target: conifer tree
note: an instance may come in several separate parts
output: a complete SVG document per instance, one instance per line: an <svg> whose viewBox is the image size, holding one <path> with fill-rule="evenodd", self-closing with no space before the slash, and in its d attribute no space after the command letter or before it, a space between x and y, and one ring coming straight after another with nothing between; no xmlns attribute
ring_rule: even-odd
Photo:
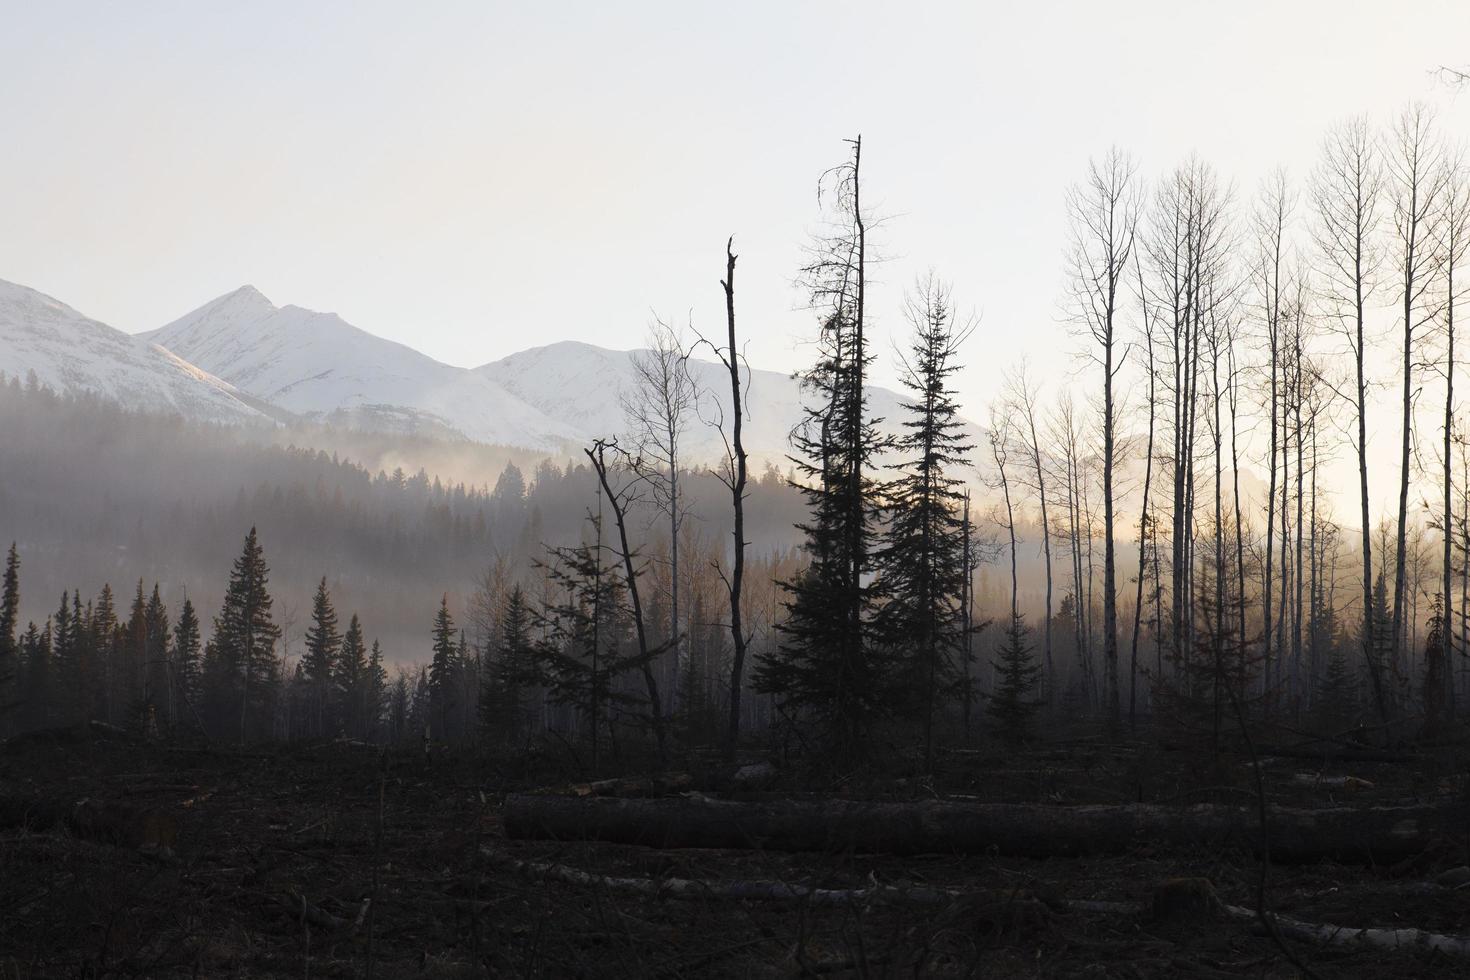
<svg viewBox="0 0 1470 980"><path fill-rule="evenodd" d="M996 688L986 707L992 718L996 733L1001 738L1012 743L1022 742L1028 736L1031 719L1043 702L1031 696L1040 682L1041 666L1036 661L1023 613L1014 613L1011 618L996 658L993 662L997 679Z"/></svg>
<svg viewBox="0 0 1470 980"><path fill-rule="evenodd" d="M206 670L207 699L213 703L208 716L226 732L233 719L240 741L269 732L272 687L279 681L280 665L274 648L281 631L272 618L273 601L268 590L269 572L255 527L250 528L239 557L235 560L221 611L215 620L214 636L210 646L213 661Z"/></svg>
<svg viewBox="0 0 1470 980"><path fill-rule="evenodd" d="M480 702L480 728L486 742L515 745L524 733L526 725L525 687L533 681L535 668L530 634L531 618L523 590L517 584L506 601L504 611L500 618L500 633L494 657L483 672Z"/></svg>
<svg viewBox="0 0 1470 980"><path fill-rule="evenodd" d="M367 733L367 697L370 678L364 635L358 615L354 613L343 636L335 670L335 690L340 706L332 713L340 723L346 735L353 738L364 738Z"/></svg>
<svg viewBox="0 0 1470 980"><path fill-rule="evenodd" d="M144 647L144 668L145 688L149 702L163 707L166 722L171 726L177 723L177 706L174 702L169 660L168 641L170 627L167 608L161 597L159 585L155 582L144 611L145 640Z"/></svg>
<svg viewBox="0 0 1470 980"><path fill-rule="evenodd" d="M387 674L379 641L375 638L369 658L366 682L364 686L364 703L363 716L365 737L379 738L383 711L389 696Z"/></svg>
<svg viewBox="0 0 1470 980"><path fill-rule="evenodd" d="M136 590L127 622L119 629L120 639L116 647L116 668L114 672L114 698L124 717L137 729L147 731L153 707L147 683L148 668L147 664L148 630L146 619L147 610L142 578L137 581Z"/></svg>
<svg viewBox="0 0 1470 980"><path fill-rule="evenodd" d="M21 730L32 730L50 727L55 714L51 630L49 621L43 631L32 620L19 641L20 661L19 669L20 725Z"/></svg>
<svg viewBox="0 0 1470 980"><path fill-rule="evenodd" d="M0 734L13 727L9 720L18 704L19 663L17 634L19 611L19 560L16 546L13 541L8 551L0 596Z"/></svg>
<svg viewBox="0 0 1470 980"><path fill-rule="evenodd" d="M1446 721L1448 705L1448 660L1443 626L1442 599L1437 593L1431 604L1431 618L1429 622L1423 655L1423 675L1421 685L1421 697L1425 715L1424 734L1436 734Z"/></svg>
<svg viewBox="0 0 1470 980"><path fill-rule="evenodd" d="M457 733L451 728L457 716L460 667L454 621L447 608L447 594L441 598L441 605L436 615L432 632L432 648L433 654L428 673L429 706L432 736L440 740L447 740Z"/></svg>
<svg viewBox="0 0 1470 980"><path fill-rule="evenodd" d="M798 470L797 489L805 496L811 517L800 526L810 564L793 579L783 583L787 618L779 627L781 639L776 652L761 659L754 674L756 690L776 695L783 711L818 727L825 750L840 758L861 755L871 722L888 713L883 667L872 633L872 612L880 599L870 544L877 506L870 471L879 440L873 420L867 416L865 373L873 358L866 341L866 215L861 202L861 139L857 139L849 161L829 172L823 184L834 192L836 233L815 242L812 262L803 270L815 305L823 309L816 364L802 376L804 419L792 436Z"/></svg>
<svg viewBox="0 0 1470 980"><path fill-rule="evenodd" d="M80 687L82 665L76 660L72 638L70 593L64 590L58 608L50 620L54 671L58 694L54 707L56 718L59 722L68 723L81 718L82 709L78 695Z"/></svg>
<svg viewBox="0 0 1470 980"><path fill-rule="evenodd" d="M571 707L579 714L590 743L592 772L600 768L604 725L611 732L613 709L629 710L636 706L639 698L615 685L618 677L641 664L636 652L629 652L628 621L621 581L608 564L601 541L601 518L589 515L594 540L574 547L551 549L551 562L543 566L557 599L548 602L536 617L546 639L538 648L537 668L533 673L534 682L545 687L550 702Z"/></svg>
<svg viewBox="0 0 1470 980"><path fill-rule="evenodd" d="M899 475L887 487L888 518L878 562L885 580L886 605L881 615L884 635L891 638L898 681L897 700L922 723L926 765L932 763L935 716L944 698L953 694L962 678L961 654L964 635L962 600L965 585L962 481L951 473L967 465L971 444L965 438L951 381L959 367L954 358L970 330L953 328L948 288L930 278L908 302L908 316L915 332L901 378L909 397L902 406L907 415L896 443Z"/></svg>
<svg viewBox="0 0 1470 980"><path fill-rule="evenodd" d="M171 659L172 683L175 689L176 723L197 724L197 711L201 702L201 642L199 621L191 600L186 595L177 621L174 626Z"/></svg>
<svg viewBox="0 0 1470 980"><path fill-rule="evenodd" d="M318 737L328 734L332 727L329 716L332 708L330 693L338 655L343 639L338 630L338 619L328 590L325 575L320 581L313 599L312 622L305 634L305 652L301 664L309 695L311 732Z"/></svg>
<svg viewBox="0 0 1470 980"><path fill-rule="evenodd" d="M116 724L128 703L128 672L122 661L123 638L111 585L105 582L95 604L89 604L86 614L82 613L78 591L73 593L73 622L79 659L95 664L95 669L88 672L93 681L86 696L90 702L88 714L98 714L110 723Z"/></svg>

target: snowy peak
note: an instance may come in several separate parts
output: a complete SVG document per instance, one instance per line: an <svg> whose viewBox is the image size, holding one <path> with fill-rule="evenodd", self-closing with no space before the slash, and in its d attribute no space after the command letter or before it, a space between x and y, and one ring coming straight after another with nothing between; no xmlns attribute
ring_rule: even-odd
<svg viewBox="0 0 1470 980"><path fill-rule="evenodd" d="M231 385L140 337L132 336L88 317L55 299L30 288L0 280L0 372L23 378L34 373L38 382L62 393L99 395L132 409L178 414L197 420L231 422L262 420L264 416L240 397Z"/></svg>
<svg viewBox="0 0 1470 980"><path fill-rule="evenodd" d="M290 305L279 308L253 287L246 286L210 302L149 335L155 342L237 386L243 392L299 415L357 428L437 435L551 451L578 437L576 430L551 419L492 381L471 371L440 363L402 344L379 338L348 323L337 315Z"/></svg>

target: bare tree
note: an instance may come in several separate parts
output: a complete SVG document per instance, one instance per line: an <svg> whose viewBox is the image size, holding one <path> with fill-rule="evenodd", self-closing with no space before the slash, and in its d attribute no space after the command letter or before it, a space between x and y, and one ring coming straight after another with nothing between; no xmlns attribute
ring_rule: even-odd
<svg viewBox="0 0 1470 980"><path fill-rule="evenodd" d="M1143 591L1147 568L1147 545L1149 538L1150 506L1154 465L1157 394L1157 371L1155 357L1155 330L1142 277L1142 265L1135 260L1135 270L1138 276L1138 295L1142 317L1142 327L1147 360L1146 371L1148 390L1146 405L1148 422L1144 461L1144 480L1140 503L1138 563L1130 654L1130 682L1129 715L1130 728L1137 728L1136 703L1137 662L1144 597Z"/></svg>
<svg viewBox="0 0 1470 980"><path fill-rule="evenodd" d="M1293 204L1284 173L1278 171L1267 180L1258 200L1254 217L1256 248L1254 271L1267 357L1268 405L1268 484L1262 590L1262 657L1264 681L1269 690L1272 664L1272 622L1274 583L1274 541L1281 424L1281 385L1283 322L1283 307L1288 289L1286 264L1287 234Z"/></svg>
<svg viewBox="0 0 1470 980"><path fill-rule="evenodd" d="M733 551L731 571L728 576L719 570L728 592L732 646L729 712L724 748L726 759L733 759L742 723L741 710L746 655L750 639L742 623L742 603L746 547L744 516L748 462L742 439L742 428L748 395L742 376L744 360L737 343L735 300L735 272L737 256L733 251L733 236L727 240L725 278L720 282L725 298L727 328L726 344L722 347L701 338L700 343L710 348L728 374L731 392L728 417L723 408L717 407L715 425L725 445L725 461L719 477L731 494L733 517Z"/></svg>
<svg viewBox="0 0 1470 980"><path fill-rule="evenodd" d="M630 426L634 449L633 464L652 489L655 501L667 518L669 537L669 563L670 639L673 655L673 680L671 700L677 695L685 635L680 614L680 578L679 555L680 533L685 513L680 496L680 450L683 433L700 394L687 368L687 355L674 328L657 318L649 331L648 348L632 356L633 386L621 394L624 415Z"/></svg>
<svg viewBox="0 0 1470 980"><path fill-rule="evenodd" d="M1382 175L1375 143L1366 120L1356 117L1338 125L1326 137L1322 160L1312 178L1312 195L1316 213L1314 232L1320 263L1317 289L1346 344L1353 361L1354 383L1350 397L1355 413L1354 446L1358 457L1362 574L1362 633L1365 659L1379 716L1386 722L1390 714L1380 664L1373 646L1374 629L1372 539L1369 511L1367 436L1366 314L1376 286L1382 255L1377 241Z"/></svg>
<svg viewBox="0 0 1470 980"><path fill-rule="evenodd" d="M1094 346L1092 357L1102 369L1102 459L1104 559L1103 582L1103 643L1106 672L1105 706L1111 725L1119 722L1117 604L1114 477L1117 445L1115 380L1126 357L1119 349L1118 322L1124 280L1136 233L1138 204L1133 162L1115 148L1101 161L1092 161L1085 181L1071 190L1068 200L1073 235L1070 275L1074 318L1090 335Z"/></svg>
<svg viewBox="0 0 1470 980"><path fill-rule="evenodd" d="M1172 657L1180 667L1191 661L1194 636L1195 471L1200 400L1200 365L1205 325L1220 294L1215 285L1226 262L1225 214L1229 196L1222 190L1212 169L1196 159L1179 166L1158 188L1146 247L1150 298L1157 312L1165 359L1163 382L1170 399L1169 411L1172 496L1171 565L1169 644Z"/></svg>
<svg viewBox="0 0 1470 980"><path fill-rule="evenodd" d="M651 722L661 760L667 763L666 726L658 684L652 666L653 660L663 650L652 644L648 636L639 585L641 570L636 567L636 555L630 544L627 528L628 506L632 499L631 489L637 482L627 484L615 491L610 483L606 453L609 448L616 454L622 454L615 440L611 442L598 439L591 448L583 449L596 471L606 502L612 508L618 535L618 556L623 566L625 582L631 606L639 652L638 662L646 684Z"/></svg>
<svg viewBox="0 0 1470 980"><path fill-rule="evenodd" d="M1393 130L1393 150L1388 155L1388 172L1392 189L1393 220L1402 316L1402 432L1392 631L1389 656L1395 668L1399 667L1404 627L1408 504L1414 413L1414 366L1415 338L1420 328L1438 317L1432 290L1437 280L1439 255L1433 245L1445 174L1440 146L1432 133L1432 115L1424 106L1414 105L1402 112Z"/></svg>
<svg viewBox="0 0 1470 980"><path fill-rule="evenodd" d="M1052 695L1056 679L1053 652L1052 629L1054 584L1050 518L1048 505L1045 452L1038 434L1037 409L1039 387L1032 383L1027 373L1026 364L1022 364L1007 380L1007 401L1014 414L1021 442L1034 476L1032 488L1037 494L1040 512L1045 576L1045 617L1043 629L1043 644L1047 697Z"/></svg>
<svg viewBox="0 0 1470 980"><path fill-rule="evenodd" d="M1455 316L1457 300L1456 272L1470 242L1470 186L1466 180L1463 160L1458 157L1448 163L1441 238L1443 251L1441 258L1445 279L1444 308L1445 330L1445 352L1442 370L1445 380L1442 463L1442 544L1441 595L1447 651L1454 653L1454 604L1452 590L1453 558L1453 453L1455 350ZM1447 689L1449 711L1454 712L1456 687L1452 673Z"/></svg>

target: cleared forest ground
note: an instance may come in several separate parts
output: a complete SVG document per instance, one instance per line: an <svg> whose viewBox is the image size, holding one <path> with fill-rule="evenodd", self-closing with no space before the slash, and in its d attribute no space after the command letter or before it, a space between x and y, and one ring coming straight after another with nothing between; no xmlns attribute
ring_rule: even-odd
<svg viewBox="0 0 1470 980"><path fill-rule="evenodd" d="M1470 959L1428 950L1311 941L1283 927L1273 940L1254 916L1262 862L1244 839L1162 843L1140 840L1098 855L1033 857L1001 853L923 854L781 851L754 846L668 849L595 841L507 839L501 812L507 793L530 791L776 801L999 802L1050 808L1094 804L1255 805L1254 774L1248 755L1227 754L1217 766L1197 751L1160 749L1155 740L1084 737L1011 751L996 747L948 753L933 777L895 772L816 778L779 771L756 786L721 787L713 769L670 781L640 780L589 788L555 758L501 760L327 742L247 750L154 743L119 733L88 728L16 738L0 748L0 969L5 977L897 976L942 975L1083 977L1268 976L1407 977L1465 977ZM1269 866L1266 897L1281 922L1418 929L1450 936L1470 935L1469 823L1380 861L1372 853ZM1470 799L1465 748L1387 754L1333 744L1334 757L1303 743L1262 752L1262 773L1271 805L1294 809L1465 806Z"/></svg>

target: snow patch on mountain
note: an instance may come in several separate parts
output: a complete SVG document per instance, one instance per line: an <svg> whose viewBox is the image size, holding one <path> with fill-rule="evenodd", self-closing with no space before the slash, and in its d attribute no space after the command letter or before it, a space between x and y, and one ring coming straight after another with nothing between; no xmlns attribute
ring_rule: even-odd
<svg viewBox="0 0 1470 980"><path fill-rule="evenodd" d="M129 334L89 318L56 299L29 288L0 279L0 371L26 380L33 372L38 382L59 392L75 394L88 393L108 399L130 409L179 415L198 421L234 423L263 420L264 416L228 383L143 338Z"/></svg>
<svg viewBox="0 0 1470 980"><path fill-rule="evenodd" d="M328 423L373 430L460 437L481 442L551 450L580 438L580 431L548 417L486 377L466 369L443 364L407 346L371 335L336 316L291 305L278 307L252 286L244 286L147 335L154 341L260 399L299 415Z"/></svg>

